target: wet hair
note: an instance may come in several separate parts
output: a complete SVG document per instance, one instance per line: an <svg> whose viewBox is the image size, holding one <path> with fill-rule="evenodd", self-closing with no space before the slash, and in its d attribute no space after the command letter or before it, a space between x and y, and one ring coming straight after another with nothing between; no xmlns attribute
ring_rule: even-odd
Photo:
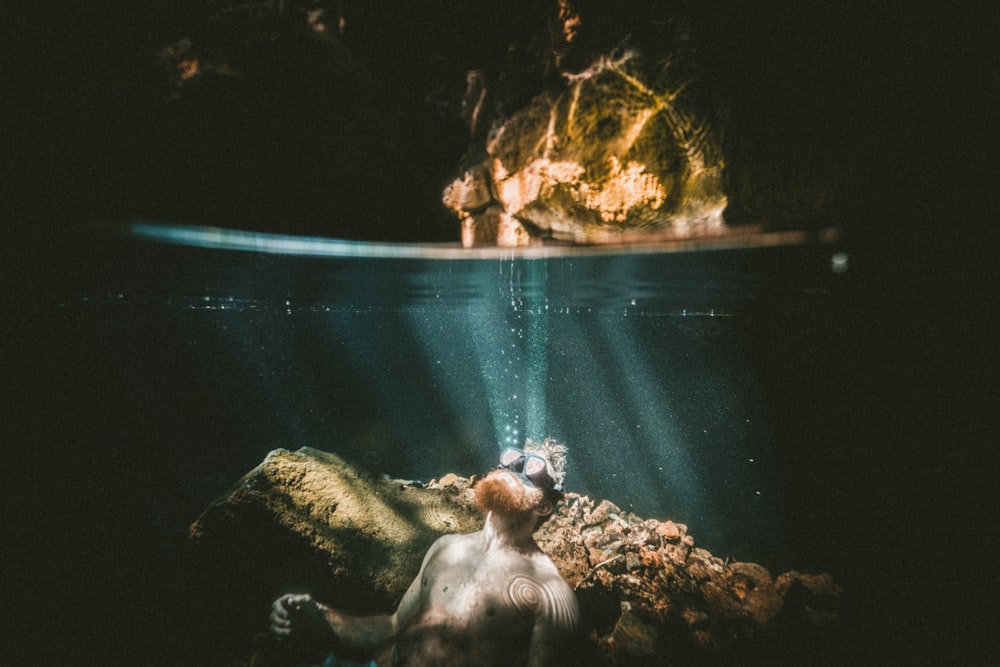
<svg viewBox="0 0 1000 667"><path fill-rule="evenodd" d="M526 453L535 454L544 458L548 461L551 475L556 484L565 486L565 474L567 451L567 447L550 437L539 443L534 441L530 438L526 439L523 449Z"/></svg>

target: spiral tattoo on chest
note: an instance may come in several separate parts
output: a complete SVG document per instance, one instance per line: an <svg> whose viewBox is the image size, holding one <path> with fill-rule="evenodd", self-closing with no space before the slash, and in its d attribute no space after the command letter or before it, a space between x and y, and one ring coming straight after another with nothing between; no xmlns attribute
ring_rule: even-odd
<svg viewBox="0 0 1000 667"><path fill-rule="evenodd" d="M533 613L548 616L552 624L561 628L568 629L574 626L576 621L575 606L567 596L573 594L537 581L523 575L514 575L507 580L505 590L507 602L522 613L529 614Z"/></svg>
<svg viewBox="0 0 1000 667"><path fill-rule="evenodd" d="M521 575L517 575L508 579L506 589L507 599L514 607L523 612L533 612L537 609L542 598L540 587L537 583L525 576Z"/></svg>

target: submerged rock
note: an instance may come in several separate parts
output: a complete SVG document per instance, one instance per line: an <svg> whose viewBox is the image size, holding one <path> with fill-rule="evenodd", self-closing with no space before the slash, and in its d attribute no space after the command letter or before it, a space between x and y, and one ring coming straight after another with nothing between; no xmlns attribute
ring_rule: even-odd
<svg viewBox="0 0 1000 667"><path fill-rule="evenodd" d="M262 617L248 620L248 628L263 630L266 619L262 602L295 586L307 586L318 598L357 612L387 611L394 607L415 575L428 545L443 533L477 531L482 521L470 494L475 480L450 474L428 483L372 477L355 470L338 456L305 447L299 451L274 450L225 497L210 506L190 528L191 540L205 570L232 579L224 588L248 599L232 606ZM745 655L750 646L766 659L768 647L779 641L784 650L805 639L802 627L836 626L839 589L830 574L785 573L775 578L759 564L723 561L695 545L684 524L637 517L607 502L568 492L556 513L536 534L536 540L578 594L585 645L580 647L579 664L637 664L694 661L710 656ZM249 652L253 633L246 637L244 647Z"/></svg>
<svg viewBox="0 0 1000 667"><path fill-rule="evenodd" d="M264 546L277 544L302 557L294 560L315 564L321 573L309 572L305 578L328 577L327 588L338 590L356 606L359 599L373 608L394 603L412 580L429 545L445 532L470 532L479 528L479 512L457 494L419 488L406 481L371 478L357 471L335 455L306 447L296 452L279 449L271 452L262 463L241 479L228 496L206 509L189 530L190 538L199 550L214 550L228 558L240 558L243 552L262 556Z"/></svg>

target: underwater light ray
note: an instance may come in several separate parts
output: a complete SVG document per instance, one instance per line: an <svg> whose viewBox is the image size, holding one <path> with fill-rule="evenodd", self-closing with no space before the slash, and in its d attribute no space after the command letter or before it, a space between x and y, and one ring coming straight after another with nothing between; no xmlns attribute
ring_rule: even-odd
<svg viewBox="0 0 1000 667"><path fill-rule="evenodd" d="M491 316L481 313L468 319L469 334L474 342L479 363L479 372L487 398L494 429L495 441L499 447L508 444L519 444L521 440L521 406L524 399L520 381L524 374L523 361L510 333L511 324L505 314L495 314Z"/></svg>
<svg viewBox="0 0 1000 667"><path fill-rule="evenodd" d="M347 358L375 400L375 408L367 407L363 417L370 428L378 429L378 443L369 443L368 448L376 446L385 452L400 449L393 443L407 443L403 449L413 460L429 466L434 462L432 474L439 472L440 453L434 450L440 443L441 432L450 421L450 403L442 398L432 379L426 375L423 363L417 363L424 355L424 340L413 332L408 320L401 313L378 311L332 314L327 323L331 344L338 343L344 346ZM417 471L400 468L399 474L412 474ZM392 465L397 466L402 462L395 460Z"/></svg>
<svg viewBox="0 0 1000 667"><path fill-rule="evenodd" d="M601 339L616 372L612 374L621 393L621 405L630 406L629 420L632 446L632 459L647 462L642 468L645 484L640 494L658 498L656 505L663 506L668 498L678 498L698 516L710 515L702 483L698 478L693 461L682 441L683 431L670 416L670 399L662 384L662 378L670 378L669 369L657 368L647 351L636 344L633 332L626 329L621 321L602 319L598 324Z"/></svg>
<svg viewBox="0 0 1000 667"><path fill-rule="evenodd" d="M573 484L585 490L607 488L607 484L595 478L599 475L613 475L619 470L627 470L632 465L623 465L615 452L636 450L630 432L624 428L626 416L612 390L613 384L606 369L599 364L599 346L595 346L591 328L582 326L581 322L593 323L591 318L581 319L567 316L564 322L560 320L558 341L549 341L549 356L561 366L559 374L560 382L548 384L553 394L547 419L553 432L568 439L574 463L573 478L580 481Z"/></svg>
<svg viewBox="0 0 1000 667"><path fill-rule="evenodd" d="M548 278L547 261L533 261L527 263L527 267L529 289L526 295L526 300L523 330L526 340L526 348L527 362L525 372L525 433L536 440L543 440L549 435L547 431L547 405L546 401L548 369L548 323L549 319L547 291Z"/></svg>
<svg viewBox="0 0 1000 667"><path fill-rule="evenodd" d="M438 388L441 401L447 407L453 427L451 440L447 447L475 452L477 470L484 465L492 465L495 452L491 447L488 455L480 452L483 442L494 435L493 411L488 405L494 401L492 396L483 401L477 401L474 397L488 395L490 389L482 368L482 350L476 343L477 335L481 335L470 322L470 314L466 311L432 310L421 309L408 313L407 322L414 332L413 337L422 344L419 348L428 381ZM480 431L481 416L488 416L490 423L489 433Z"/></svg>
<svg viewBox="0 0 1000 667"><path fill-rule="evenodd" d="M494 316L493 327L483 328L484 319L474 321L479 330L473 336L481 351L479 357L482 365L491 362L493 382L485 383L492 389L490 406L498 446L521 446L528 435L527 416L532 404L528 384L532 361L528 356L525 340L525 327L532 317L532 278L537 269L537 262L517 257L513 253L500 259L497 289L501 308Z"/></svg>
<svg viewBox="0 0 1000 667"><path fill-rule="evenodd" d="M537 440L543 440L548 434L547 417L548 413L547 400L548 354L548 329L546 316L534 316L528 319L527 332L527 351L528 359L525 395L526 399L525 415L526 433Z"/></svg>

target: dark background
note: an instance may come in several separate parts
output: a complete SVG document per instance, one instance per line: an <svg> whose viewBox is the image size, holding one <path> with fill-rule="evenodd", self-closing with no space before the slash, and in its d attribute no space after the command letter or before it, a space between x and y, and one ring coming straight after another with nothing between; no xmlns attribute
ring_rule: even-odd
<svg viewBox="0 0 1000 667"><path fill-rule="evenodd" d="M217 469L222 463L174 457L172 443L228 424L213 421L218 397L169 372L175 340L153 320L79 322L53 312L66 293L99 293L143 258L89 231L136 218L370 240L457 241L456 223L440 208L439 193L469 148L468 130L453 113L425 102L437 90L453 104L469 68L503 72L507 44L539 31L543 2L513 13L508 4L421 3L345 4L346 46L371 76L318 76L330 60L262 14L243 29L198 28L223 5L155 2L129 7L48 5L8 20L5 174L2 181L5 330L4 469L4 557L9 664L45 664L59 659L170 664L199 616L182 589L135 585L135 577L179 565L176 525L134 527L133 519L198 513L212 480L185 485L186 468ZM875 620L863 656L985 661L996 654L990 556L997 544L992 493L997 395L993 350L995 232L986 224L998 186L989 137L996 66L987 17L938 4L784 3L758 7L711 2L673 5L670 14L687 17L704 81L704 98L724 107L731 224L762 223L773 229L839 226L847 232L851 261L846 340L837 373L856 389L826 416L847 419L855 444L828 481L857 470L865 488L843 509L858 521L850 552L871 559L863 579L874 591L862 618ZM166 44L191 35L244 65L245 77L234 81L221 76L172 93L155 56ZM811 400L788 391L787 372L805 385L808 372L759 356L771 402ZM144 400L153 371L183 405L205 409L188 423ZM164 355L135 366L104 367L103 357L136 361L136 350L159 346ZM157 423L177 427L152 449L130 445ZM249 455L225 465L249 470L259 459ZM641 17L648 9L633 7L618 15Z"/></svg>

